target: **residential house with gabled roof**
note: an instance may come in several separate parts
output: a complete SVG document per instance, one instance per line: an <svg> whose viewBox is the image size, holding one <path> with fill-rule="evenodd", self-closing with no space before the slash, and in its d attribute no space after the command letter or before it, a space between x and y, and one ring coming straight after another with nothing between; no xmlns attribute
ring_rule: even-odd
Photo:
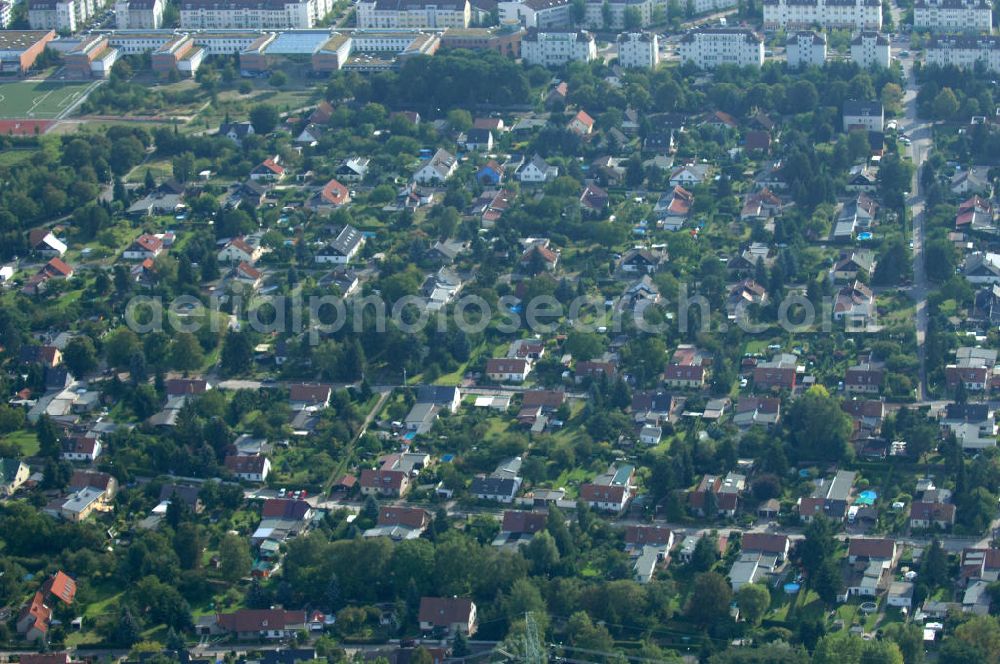
<svg viewBox="0 0 1000 664"><path fill-rule="evenodd" d="M729 319L745 318L751 305L756 306L764 305L768 299L767 291L763 286L752 279L744 279L731 289L727 300L727 311Z"/></svg>
<svg viewBox="0 0 1000 664"><path fill-rule="evenodd" d="M703 476L697 487L688 494L688 503L693 512L706 517L705 508L708 494L712 494L715 500L716 510L719 515L734 517L739 506L739 500L746 487L746 477L740 474L730 472L724 477L713 475L707 475Z"/></svg>
<svg viewBox="0 0 1000 664"><path fill-rule="evenodd" d="M477 128L473 127L467 131L460 142L466 150L474 152L490 152L494 146L494 136L491 130L483 128Z"/></svg>
<svg viewBox="0 0 1000 664"><path fill-rule="evenodd" d="M654 212L657 216L657 226L663 229L675 231L681 228L690 215L694 200L694 196L690 191L679 185L674 185L673 190L662 196L654 208Z"/></svg>
<svg viewBox="0 0 1000 664"><path fill-rule="evenodd" d="M459 632L467 636L473 635L478 628L476 604L467 598L449 597L422 597L420 603L418 614L420 629L425 632L440 632L453 636Z"/></svg>
<svg viewBox="0 0 1000 664"><path fill-rule="evenodd" d="M253 181L277 182L283 179L286 174L286 169L279 164L280 159L278 155L266 159L250 171L249 178Z"/></svg>
<svg viewBox="0 0 1000 664"><path fill-rule="evenodd" d="M263 279L263 272L246 262L242 262L233 267L228 276L232 280L248 287L253 291L257 290L261 286Z"/></svg>
<svg viewBox="0 0 1000 664"><path fill-rule="evenodd" d="M884 401L878 400L853 398L841 401L841 409L850 416L854 424L855 434L852 438L865 438L879 435L886 413L886 407Z"/></svg>
<svg viewBox="0 0 1000 664"><path fill-rule="evenodd" d="M317 263L347 264L356 256L364 244L365 240L364 234L351 225L345 225L337 234L333 240L315 253L313 260Z"/></svg>
<svg viewBox="0 0 1000 664"><path fill-rule="evenodd" d="M438 149L428 162L416 171L413 177L414 181L420 184L439 184L443 183L451 177L457 168L458 164L457 160L454 155L443 149Z"/></svg>
<svg viewBox="0 0 1000 664"><path fill-rule="evenodd" d="M873 292L866 284L856 280L838 291L835 299L833 315L835 320L842 320L851 328L863 328L874 322L876 313L875 306L875 297Z"/></svg>
<svg viewBox="0 0 1000 664"><path fill-rule="evenodd" d="M853 251L848 255L842 258L835 263L833 270L833 275L836 280L845 281L853 281L857 279L860 274L869 277L873 274L876 264L874 253L870 250L865 249Z"/></svg>
<svg viewBox="0 0 1000 664"><path fill-rule="evenodd" d="M550 272L555 270L559 260L559 254L548 247L546 243L531 243L523 253L519 262L522 268L532 270L539 266L542 271Z"/></svg>
<svg viewBox="0 0 1000 664"><path fill-rule="evenodd" d="M522 184L539 183L549 182L558 177L559 172L558 167L549 165L540 155L536 154L524 164L517 173L518 179Z"/></svg>
<svg viewBox="0 0 1000 664"><path fill-rule="evenodd" d="M232 635L241 641L272 641L290 638L307 629L307 619L305 611L291 611L280 609L241 609L229 614L217 614L215 622L217 629L223 633Z"/></svg>
<svg viewBox="0 0 1000 664"><path fill-rule="evenodd" d="M664 384L668 387L687 389L701 389L705 386L713 358L709 353L689 344L683 344L678 346L664 370L663 375Z"/></svg>
<svg viewBox="0 0 1000 664"><path fill-rule="evenodd" d="M92 463L102 454L103 448L99 438L95 435L76 435L65 440L63 444L62 459L69 461Z"/></svg>
<svg viewBox="0 0 1000 664"><path fill-rule="evenodd" d="M484 186L499 186L503 181L505 174L505 167L494 159L490 159L477 170L476 177L477 182Z"/></svg>
<svg viewBox="0 0 1000 664"><path fill-rule="evenodd" d="M364 537L387 537L395 541L415 539L425 532L431 521L429 513L422 508L391 505L382 505L379 510L376 526L364 532Z"/></svg>
<svg viewBox="0 0 1000 664"><path fill-rule="evenodd" d="M45 593L58 599L68 606L74 602L77 590L77 584L75 580L60 570L58 571L44 583L42 589Z"/></svg>
<svg viewBox="0 0 1000 664"><path fill-rule="evenodd" d="M847 369L844 378L844 387L846 392L861 394L877 394L881 392L885 379L885 369L880 363L862 362Z"/></svg>
<svg viewBox="0 0 1000 664"><path fill-rule="evenodd" d="M985 165L974 165L969 168L958 171L951 179L951 190L954 194L961 195L977 194L987 198L991 197L993 192L992 183L989 177L989 167Z"/></svg>
<svg viewBox="0 0 1000 664"><path fill-rule="evenodd" d="M308 118L308 122L311 123L324 125L328 123L331 119L335 109L329 101L325 100L321 100L317 105Z"/></svg>
<svg viewBox="0 0 1000 664"><path fill-rule="evenodd" d="M744 149L748 151L760 154L765 154L770 153L772 137L768 131L760 130L749 130L745 132L744 141Z"/></svg>
<svg viewBox="0 0 1000 664"><path fill-rule="evenodd" d="M99 489L104 493L103 500L109 502L114 499L118 489L118 483L115 477L107 473L95 471L76 469L73 473L69 483L69 487L74 490L78 490L89 487Z"/></svg>
<svg viewBox="0 0 1000 664"><path fill-rule="evenodd" d="M798 499L796 508L801 519L808 524L816 515L822 515L834 520L843 520L853 499L856 473L850 471L838 470L832 479L821 478L816 480L814 488L810 496Z"/></svg>
<svg viewBox="0 0 1000 664"><path fill-rule="evenodd" d="M589 182L584 188L579 199L581 207L586 211L592 214L602 214L608 206L609 202L609 196L606 190L593 182Z"/></svg>
<svg viewBox="0 0 1000 664"><path fill-rule="evenodd" d="M954 504L948 503L915 501L910 507L909 523L911 529L924 529L937 528L941 530L948 530L955 524L956 508Z"/></svg>
<svg viewBox="0 0 1000 664"><path fill-rule="evenodd" d="M945 372L948 388L952 390L956 389L960 382L964 384L965 388L972 391L982 391L995 388L997 384L997 351L993 349L974 347L961 347L956 350L955 362L946 365Z"/></svg>
<svg viewBox="0 0 1000 664"><path fill-rule="evenodd" d="M367 175L371 161L369 157L351 157L344 160L336 169L334 173L335 178L342 182L351 182L353 183L362 182Z"/></svg>
<svg viewBox="0 0 1000 664"><path fill-rule="evenodd" d="M22 610L16 623L16 630L26 641L31 642L45 639L50 627L52 616L52 610L45 603L44 593L40 591L35 593L31 600Z"/></svg>
<svg viewBox="0 0 1000 664"><path fill-rule="evenodd" d="M326 132L326 127L313 123L308 123L299 133L295 138L293 142L310 145L314 145L321 140Z"/></svg>
<svg viewBox="0 0 1000 664"><path fill-rule="evenodd" d="M764 555L772 555L777 557L779 562L783 562L788 557L790 550L790 541L787 535L771 533L753 532L747 532L742 535L741 542L741 551L745 553L758 553Z"/></svg>
<svg viewBox="0 0 1000 664"><path fill-rule="evenodd" d="M575 382L579 383L585 380L600 380L602 377L608 380L612 380L616 377L617 366L614 361L581 360L577 362L574 368L575 378Z"/></svg>
<svg viewBox="0 0 1000 664"><path fill-rule="evenodd" d="M635 247L625 252L619 262L619 269L625 273L642 273L651 274L657 271L667 258L664 252L639 247Z"/></svg>
<svg viewBox="0 0 1000 664"><path fill-rule="evenodd" d="M326 213L331 212L349 203L351 200L350 192L347 187L335 179L331 179L307 201L306 207L320 213Z"/></svg>
<svg viewBox="0 0 1000 664"><path fill-rule="evenodd" d="M238 146L242 146L243 139L256 133L251 122L226 122L221 124L217 134L223 136L234 142Z"/></svg>
<svg viewBox="0 0 1000 664"><path fill-rule="evenodd" d="M781 400L774 397L761 397L741 395L737 401L733 422L739 429L748 429L753 426L760 426L769 429L777 425L780 420L781 408Z"/></svg>
<svg viewBox="0 0 1000 664"><path fill-rule="evenodd" d="M310 409L314 410L326 408L329 404L330 398L332 394L332 388L329 384L311 383L296 383L288 385L289 393L289 401L293 410L301 410Z"/></svg>
<svg viewBox="0 0 1000 664"><path fill-rule="evenodd" d="M705 163L688 163L677 168L671 172L669 179L670 186L675 187L679 186L687 188L691 188L705 182L709 175L711 170L709 165Z"/></svg>
<svg viewBox="0 0 1000 664"><path fill-rule="evenodd" d="M251 482L265 482L270 473L271 467L270 461L266 456L260 455L227 455L224 460L224 465L233 475L239 479Z"/></svg>
<svg viewBox="0 0 1000 664"><path fill-rule="evenodd" d="M957 441L964 451L975 452L997 446L998 426L995 417L995 413L989 403L951 403L946 405L941 418L941 425L955 435Z"/></svg>
<svg viewBox="0 0 1000 664"><path fill-rule="evenodd" d="M28 246L30 251L44 257L50 258L55 257L62 257L68 249L67 245L56 237L50 230L43 228L30 231L28 235Z"/></svg>
<svg viewBox="0 0 1000 664"><path fill-rule="evenodd" d="M616 466L612 464L606 472L598 476L591 482L581 484L579 491L580 500L586 503L593 509L622 515L633 496L634 487L632 483L634 474L634 467L627 465Z"/></svg>
<svg viewBox="0 0 1000 664"><path fill-rule="evenodd" d="M514 510L505 510L502 519L500 532L493 542L493 546L504 546L509 545L520 546L528 543L535 534L546 529L548 518L547 512Z"/></svg>
<svg viewBox="0 0 1000 664"><path fill-rule="evenodd" d="M973 284L1000 284L1000 254L987 252L975 252L966 256L962 271L967 281Z"/></svg>
<svg viewBox="0 0 1000 664"><path fill-rule="evenodd" d="M30 467L20 459L8 458L0 458L0 497L8 497L12 495L22 486L27 482L30 476Z"/></svg>
<svg viewBox="0 0 1000 664"><path fill-rule="evenodd" d="M220 263L229 264L236 264L242 262L253 264L263 255L264 251L263 247L258 243L252 243L244 237L240 236L229 239L224 245L217 255L217 259Z"/></svg>
<svg viewBox="0 0 1000 664"><path fill-rule="evenodd" d="M625 551L639 551L645 546L662 547L668 550L673 547L675 537L673 531L666 527L655 525L627 525L624 532Z"/></svg>
<svg viewBox="0 0 1000 664"><path fill-rule="evenodd" d="M632 414L633 420L639 423L645 423L657 426L669 421L676 405L673 396L664 390L651 390L649 391L637 391L633 393L630 409Z"/></svg>
<svg viewBox="0 0 1000 664"><path fill-rule="evenodd" d="M513 502L522 485L523 479L519 474L522 463L521 457L515 457L501 462L489 476L479 475L473 478L470 487L470 493L479 499L509 504Z"/></svg>
<svg viewBox="0 0 1000 664"><path fill-rule="evenodd" d="M496 382L508 382L519 383L524 382L532 369L532 364L528 359L508 358L491 358L486 361L485 372L490 380Z"/></svg>
<svg viewBox="0 0 1000 664"><path fill-rule="evenodd" d="M589 114L580 109L576 114L569 122L567 126L568 130L580 136L588 136L593 132L594 126L594 120Z"/></svg>

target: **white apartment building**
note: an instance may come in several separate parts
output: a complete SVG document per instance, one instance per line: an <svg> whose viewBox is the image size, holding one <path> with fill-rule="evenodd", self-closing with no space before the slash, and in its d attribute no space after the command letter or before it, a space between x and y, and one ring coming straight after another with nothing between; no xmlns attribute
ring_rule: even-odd
<svg viewBox="0 0 1000 664"><path fill-rule="evenodd" d="M72 33L82 28L86 21L91 18L101 5L93 0L29 0L28 9L28 20L32 29L39 30L54 30L65 33Z"/></svg>
<svg viewBox="0 0 1000 664"><path fill-rule="evenodd" d="M843 127L845 132L857 129L862 129L874 132L882 132L884 128L884 109L882 104L877 101L853 100L846 100L843 106Z"/></svg>
<svg viewBox="0 0 1000 664"><path fill-rule="evenodd" d="M357 3L357 22L360 29L422 29L467 28L471 21L471 7L468 0L363 0Z"/></svg>
<svg viewBox="0 0 1000 664"><path fill-rule="evenodd" d="M156 30L162 28L164 4L163 0L118 0L115 4L116 27L123 30L130 29L149 29Z"/></svg>
<svg viewBox="0 0 1000 664"><path fill-rule="evenodd" d="M548 31L544 32L532 29L522 38L521 53L524 63L531 65L539 65L547 67L558 67L572 61L591 61L597 58L596 42L593 35L585 31Z"/></svg>
<svg viewBox="0 0 1000 664"><path fill-rule="evenodd" d="M640 22L638 26L631 26L632 30L636 27L646 27L650 25L652 18L652 13L654 5L653 0L587 0L584 21L584 25L590 29L608 29L621 30L626 28L626 11L633 10L639 14ZM605 3L609 11L610 24L606 25L604 19Z"/></svg>
<svg viewBox="0 0 1000 664"><path fill-rule="evenodd" d="M518 22L526 28L546 29L551 28L569 28L573 23L570 0L504 0L498 3L498 7L501 23Z"/></svg>
<svg viewBox="0 0 1000 664"><path fill-rule="evenodd" d="M10 25L12 18L12 2L5 0L0 0L0 29L6 29Z"/></svg>
<svg viewBox="0 0 1000 664"><path fill-rule="evenodd" d="M738 0L694 0L693 3L694 14L699 14L708 13L733 8L738 6ZM663 1L658 3L666 13L669 2ZM681 5L684 7L686 3ZM658 5L654 4L654 7Z"/></svg>
<svg viewBox="0 0 1000 664"><path fill-rule="evenodd" d="M825 34L817 33L810 31L802 31L791 34L786 40L786 55L788 67L795 69L804 68L812 66L823 67L825 63L827 54L827 39Z"/></svg>
<svg viewBox="0 0 1000 664"><path fill-rule="evenodd" d="M332 0L182 0L180 10L180 28L185 29L228 30L233 29L271 30L292 29L307 29L312 27L332 9Z"/></svg>
<svg viewBox="0 0 1000 664"><path fill-rule="evenodd" d="M873 66L877 68L889 68L891 60L891 45L889 36L873 31L862 31L852 39L850 49L851 61L866 69Z"/></svg>
<svg viewBox="0 0 1000 664"><path fill-rule="evenodd" d="M935 32L957 32L990 33L992 26L992 8L990 3L984 0L918 0L914 5L914 28L918 30L929 30Z"/></svg>
<svg viewBox="0 0 1000 664"><path fill-rule="evenodd" d="M617 38L618 56L619 65L625 68L656 68L659 63L659 46L657 34L649 32L628 32L619 34Z"/></svg>
<svg viewBox="0 0 1000 664"><path fill-rule="evenodd" d="M720 65L729 64L739 66L762 66L764 59L764 41L761 35L747 28L697 28L686 33L682 38L680 44L680 57L682 62L690 62L703 69L712 69Z"/></svg>
<svg viewBox="0 0 1000 664"><path fill-rule="evenodd" d="M841 28L857 30L880 30L882 25L882 8L879 0L764 0L764 30L789 29L806 29L816 26L827 28Z"/></svg>
<svg viewBox="0 0 1000 664"><path fill-rule="evenodd" d="M963 69L969 69L974 68L977 62L982 62L987 70L994 72L1000 72L1000 37L994 36L949 36L932 38L927 45L925 51L926 57L925 61L927 65L954 66Z"/></svg>

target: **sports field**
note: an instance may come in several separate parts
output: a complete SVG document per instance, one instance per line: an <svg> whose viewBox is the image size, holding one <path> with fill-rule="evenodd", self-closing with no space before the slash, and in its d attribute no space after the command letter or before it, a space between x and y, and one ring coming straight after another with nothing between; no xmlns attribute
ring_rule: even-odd
<svg viewBox="0 0 1000 664"><path fill-rule="evenodd" d="M88 93L95 82L16 81L18 82L0 83L0 119L34 119L45 120L58 119L71 107Z"/></svg>

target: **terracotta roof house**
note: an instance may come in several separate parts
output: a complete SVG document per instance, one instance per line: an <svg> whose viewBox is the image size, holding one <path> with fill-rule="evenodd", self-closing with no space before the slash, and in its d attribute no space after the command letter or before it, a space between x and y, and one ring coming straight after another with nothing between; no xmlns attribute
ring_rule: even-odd
<svg viewBox="0 0 1000 664"><path fill-rule="evenodd" d="M758 553L765 555L773 555L778 557L779 561L783 561L787 557L790 547L790 539L785 535L769 533L759 533L749 532L743 534L741 542L741 552Z"/></svg>
<svg viewBox="0 0 1000 664"><path fill-rule="evenodd" d="M566 128L580 136L586 136L592 133L594 126L594 120L589 114L581 109L570 121Z"/></svg>
<svg viewBox="0 0 1000 664"><path fill-rule="evenodd" d="M250 179L254 181L267 181L272 182L279 181L285 177L286 169L278 163L279 157L275 156L266 159L250 171Z"/></svg>
<svg viewBox="0 0 1000 664"><path fill-rule="evenodd" d="M40 591L35 593L32 599L21 612L16 623L16 630L27 642L33 642L46 637L51 623L52 611L45 603L44 593Z"/></svg>
<svg viewBox="0 0 1000 664"><path fill-rule="evenodd" d="M261 455L226 455L224 462L225 467L236 477L247 481L258 482L264 482L269 474L271 466L269 459Z"/></svg>
<svg viewBox="0 0 1000 664"><path fill-rule="evenodd" d="M350 202L351 198L348 188L335 179L331 179L308 201L307 206L311 209L318 212L326 212L334 210Z"/></svg>
<svg viewBox="0 0 1000 664"><path fill-rule="evenodd" d="M471 635L475 633L477 626L477 616L476 605L469 598L421 597L418 618L421 630L426 632L435 631L441 631L451 635L461 632L466 635Z"/></svg>

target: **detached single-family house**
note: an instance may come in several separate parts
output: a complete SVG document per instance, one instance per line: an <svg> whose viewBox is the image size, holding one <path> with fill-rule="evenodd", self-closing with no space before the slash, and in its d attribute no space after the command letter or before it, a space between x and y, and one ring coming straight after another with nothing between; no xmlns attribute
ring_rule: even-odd
<svg viewBox="0 0 1000 664"><path fill-rule="evenodd" d="M439 184L443 183L452 176L459 165L455 156L443 149L438 149L428 162L414 173L413 180L420 184Z"/></svg>
<svg viewBox="0 0 1000 664"><path fill-rule="evenodd" d="M286 169L278 163L281 159L276 154L274 157L268 158L252 169L249 176L252 181L277 182L283 179L286 174Z"/></svg>
<svg viewBox="0 0 1000 664"><path fill-rule="evenodd" d="M364 235L357 229L350 225L345 225L338 233L335 239L316 252L314 261L321 264L325 263L348 264L360 250L365 241Z"/></svg>
<svg viewBox="0 0 1000 664"><path fill-rule="evenodd" d="M331 179L315 194L311 197L307 203L307 207L317 212L322 213L331 212L347 204L352 200L348 188L335 179Z"/></svg>
<svg viewBox="0 0 1000 664"><path fill-rule="evenodd" d="M508 358L492 358L487 360L485 370L486 375L491 381L498 382L509 382L520 383L524 382L531 371L532 365L530 361L526 359Z"/></svg>
<svg viewBox="0 0 1000 664"><path fill-rule="evenodd" d="M248 122L239 122L231 123L224 123L219 127L218 135L223 136L234 142L237 146L241 146L244 139L248 136L254 135L255 133L252 123Z"/></svg>
<svg viewBox="0 0 1000 664"><path fill-rule="evenodd" d="M363 181L368 172L371 160L367 157L352 157L343 161L337 168L334 173L335 178L342 182L350 182L354 183Z"/></svg>
<svg viewBox="0 0 1000 664"><path fill-rule="evenodd" d="M581 137L588 136L593 132L594 126L594 119L584 111L580 110L570 121L567 126L567 129Z"/></svg>
<svg viewBox="0 0 1000 664"><path fill-rule="evenodd" d="M236 264L242 262L253 264L263 255L264 251L262 246L258 243L252 244L243 237L236 237L229 240L217 254L217 259L220 263L231 264Z"/></svg>
<svg viewBox="0 0 1000 664"><path fill-rule="evenodd" d="M28 465L19 459L7 458L0 458L0 497L8 497L14 494L28 479L30 475L30 469Z"/></svg>
<svg viewBox="0 0 1000 664"><path fill-rule="evenodd" d="M518 178L521 183L544 183L554 180L559 174L558 167L550 165L539 155L535 154L530 160L525 163L517 173Z"/></svg>
<svg viewBox="0 0 1000 664"><path fill-rule="evenodd" d="M477 628L477 611L475 603L468 598L448 597L421 597L418 615L421 630L425 632L443 632L451 637L460 632L467 636L473 635Z"/></svg>
<svg viewBox="0 0 1000 664"><path fill-rule="evenodd" d="M47 229L36 229L29 232L28 240L29 250L34 253L47 258L58 257L62 257L68 249L67 245L56 237L52 232Z"/></svg>
<svg viewBox="0 0 1000 664"><path fill-rule="evenodd" d="M226 455L224 462L225 467L236 477L242 480L253 482L265 482L270 472L271 468L271 464L268 458L262 455Z"/></svg>

